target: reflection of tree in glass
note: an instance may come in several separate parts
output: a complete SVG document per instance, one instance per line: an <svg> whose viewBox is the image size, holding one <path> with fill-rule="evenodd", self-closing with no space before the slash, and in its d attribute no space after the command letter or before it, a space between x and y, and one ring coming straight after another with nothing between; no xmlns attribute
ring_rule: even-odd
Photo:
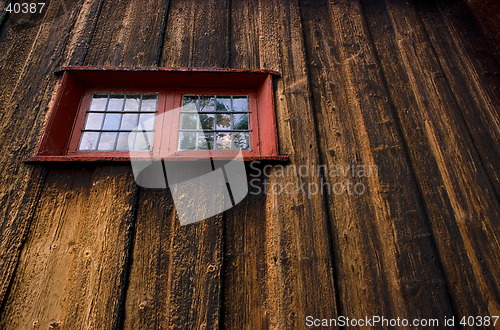
<svg viewBox="0 0 500 330"><path fill-rule="evenodd" d="M222 114L218 114L217 117L217 128L220 129L229 129L231 124L231 117L230 115Z"/></svg>
<svg viewBox="0 0 500 330"><path fill-rule="evenodd" d="M196 133L192 132L181 132L181 137L180 148L183 149L195 149L195 145Z"/></svg>
<svg viewBox="0 0 500 330"><path fill-rule="evenodd" d="M234 117L234 123L233 128L236 129L248 129L248 115L246 114L235 114Z"/></svg>
<svg viewBox="0 0 500 330"><path fill-rule="evenodd" d="M231 98L229 97L219 97L217 98L216 107L216 111L230 111L231 105Z"/></svg>
<svg viewBox="0 0 500 330"><path fill-rule="evenodd" d="M182 123L181 128L186 129L196 129L197 123L197 114L183 114L182 117Z"/></svg>
<svg viewBox="0 0 500 330"><path fill-rule="evenodd" d="M197 96L184 96L183 99L183 111L196 111L196 104Z"/></svg>
<svg viewBox="0 0 500 330"><path fill-rule="evenodd" d="M250 146L249 145L249 138L248 133L235 133L234 136L234 143L235 149L239 149L248 150Z"/></svg>
<svg viewBox="0 0 500 330"><path fill-rule="evenodd" d="M213 149L213 134L211 133L206 134L206 135L203 133L199 133L198 138L198 149L205 150L209 150Z"/></svg>
<svg viewBox="0 0 500 330"><path fill-rule="evenodd" d="M198 102L199 106L199 111L214 111L215 103L215 98L212 96L201 96Z"/></svg>
<svg viewBox="0 0 500 330"><path fill-rule="evenodd" d="M204 130L212 130L214 125L214 115L200 114L199 119L200 117L201 128Z"/></svg>
<svg viewBox="0 0 500 330"><path fill-rule="evenodd" d="M231 135L227 134L222 134L222 133L217 135L217 145L218 149L228 150L231 149L231 143L232 139Z"/></svg>

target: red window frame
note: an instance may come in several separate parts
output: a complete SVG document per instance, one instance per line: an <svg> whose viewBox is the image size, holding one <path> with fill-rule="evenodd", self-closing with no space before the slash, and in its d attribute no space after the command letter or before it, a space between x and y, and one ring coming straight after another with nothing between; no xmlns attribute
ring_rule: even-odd
<svg viewBox="0 0 500 330"><path fill-rule="evenodd" d="M166 107L165 104L167 97L167 90L155 88L90 88L85 91L81 101L79 107L69 143L67 153L69 156L96 157L100 158L115 157L125 158L129 156L129 151L100 151L78 150L79 145L86 116L90 105L91 99L93 94L158 94L157 109L156 117L164 112ZM153 154L155 155L159 154L159 143L155 143L156 139L155 135L153 145ZM161 123L155 122L155 134L162 131ZM150 154L149 150L142 152L134 152L137 154L142 154L147 158Z"/></svg>
<svg viewBox="0 0 500 330"><path fill-rule="evenodd" d="M288 156L280 155L278 151L276 122L274 109L273 76L278 76L276 72L265 70L214 69L191 68L120 68L66 67L57 71L62 74L62 80L49 114L49 118L37 152L30 160L35 161L126 161L130 160L128 151L84 151L77 150L92 94L137 94L158 93L158 104L153 146L153 151L134 152L134 160L139 154L146 159L193 160L206 157L206 150L177 150L179 134L180 112L175 110L181 106L183 94L214 95L249 95L250 129L251 150L241 150L245 160L267 159L276 160L287 160ZM216 159L232 158L235 150L210 150L210 156Z"/></svg>
<svg viewBox="0 0 500 330"><path fill-rule="evenodd" d="M186 94L197 95L249 95L249 101L250 134L251 150L242 150L243 157L248 158L260 156L261 143L259 138L260 134L259 125L259 113L257 103L257 95L255 90L251 89L174 89L173 109L179 109L182 105L182 96ZM179 138L180 113L175 113L176 117L172 119L171 133L169 137L169 144L168 148L169 154L179 158L194 158L208 154L206 150L200 152L199 150L178 150ZM212 158L230 158L234 157L235 150L210 150L209 153ZM168 158L168 154L163 153L161 158Z"/></svg>

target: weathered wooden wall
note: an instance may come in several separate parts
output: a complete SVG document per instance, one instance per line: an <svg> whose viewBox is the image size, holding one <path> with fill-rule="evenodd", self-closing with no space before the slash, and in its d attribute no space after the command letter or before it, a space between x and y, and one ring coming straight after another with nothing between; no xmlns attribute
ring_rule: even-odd
<svg viewBox="0 0 500 330"><path fill-rule="evenodd" d="M307 314L322 318L381 315L390 318L443 318L447 316L500 315L500 208L499 143L500 139L498 58L490 39L481 34L465 3L456 1L342 0L206 0L172 1L128 0L118 1L62 0L49 2L43 14L0 14L0 143L1 189L0 256L0 328L17 329L57 327L106 329L120 327L133 329L178 327L279 328L303 328ZM52 71L62 65L266 68L282 72L276 84L276 110L281 153L290 155L291 165L377 165L379 174L362 179L368 191L361 195L338 194L250 195L236 207L207 221L180 227L169 191L139 188L134 183L129 166L121 164L48 166L23 163L35 150L59 80ZM268 183L334 184L341 180L322 171L319 176L271 175Z"/></svg>

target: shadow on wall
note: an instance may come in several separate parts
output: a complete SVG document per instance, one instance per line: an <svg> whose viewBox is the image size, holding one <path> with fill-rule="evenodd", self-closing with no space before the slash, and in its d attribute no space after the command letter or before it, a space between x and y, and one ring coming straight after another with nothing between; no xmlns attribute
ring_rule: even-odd
<svg viewBox="0 0 500 330"><path fill-rule="evenodd" d="M481 26L486 34L494 39L497 44L500 44L500 21L499 17L500 13L500 2L496 0L466 0L466 2L474 16L480 23Z"/></svg>

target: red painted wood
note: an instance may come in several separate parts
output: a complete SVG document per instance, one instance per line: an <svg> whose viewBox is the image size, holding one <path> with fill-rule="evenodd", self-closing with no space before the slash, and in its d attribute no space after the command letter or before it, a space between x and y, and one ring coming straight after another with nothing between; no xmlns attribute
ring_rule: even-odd
<svg viewBox="0 0 500 330"><path fill-rule="evenodd" d="M66 153L66 150L73 128L74 121L84 89L84 87L81 83L68 73L64 73L59 89L50 112L46 128L42 137L37 151L37 155L62 155Z"/></svg>
<svg viewBox="0 0 500 330"><path fill-rule="evenodd" d="M37 153L31 161L76 161L129 160L128 152L114 151L78 151L77 149L92 93L158 93L158 115L164 114L163 119L155 121L155 142L153 152L144 154L156 158L175 158L187 160L198 159L207 152L193 151L177 151L179 120L179 113L172 110L181 106L182 93L198 94L239 95L249 95L251 140L252 150L242 152L245 159L269 159L280 160L284 157L278 153L272 77L280 74L269 70L195 68L128 68L106 67L64 67L56 72L63 72L62 81L49 117L48 123ZM231 159L235 152L211 151L215 159Z"/></svg>
<svg viewBox="0 0 500 330"><path fill-rule="evenodd" d="M278 142L276 121L274 107L274 94L273 89L272 78L269 74L258 90L258 97L257 97L259 113L258 118L260 125L259 135L260 147L260 156L272 156L278 154Z"/></svg>
<svg viewBox="0 0 500 330"><path fill-rule="evenodd" d="M133 71L137 72L144 71L172 72L220 72L224 73L228 72L243 73L272 74L273 75L280 76L280 74L276 71L264 69L252 69L230 68L191 68L181 67L177 68L155 67L102 67L80 66L67 66L59 68L54 72L58 73L68 71Z"/></svg>
<svg viewBox="0 0 500 330"><path fill-rule="evenodd" d="M268 75L278 75L274 72L267 72L263 70L216 69L205 69L199 68L187 69L145 68L141 69L135 68L114 68L74 67L61 72L65 72L73 76L86 86L99 87L131 87L132 82L134 87L153 87L186 88L258 88L265 80Z"/></svg>
<svg viewBox="0 0 500 330"><path fill-rule="evenodd" d="M42 156L36 155L25 161L27 163L50 162L60 163L69 162L124 162L130 162L130 158L126 152L127 155L103 155L99 156L77 155L53 156ZM168 161L187 161L206 160L206 157L201 158L196 156L182 156L159 158L149 157L145 151L145 157L134 157L134 160L141 161L141 160L148 161L157 161L161 160ZM263 163L272 162L289 162L289 155L275 155L273 156L254 156L244 157L244 161L262 161ZM212 157L215 160L225 160L240 159L230 156L219 155Z"/></svg>

